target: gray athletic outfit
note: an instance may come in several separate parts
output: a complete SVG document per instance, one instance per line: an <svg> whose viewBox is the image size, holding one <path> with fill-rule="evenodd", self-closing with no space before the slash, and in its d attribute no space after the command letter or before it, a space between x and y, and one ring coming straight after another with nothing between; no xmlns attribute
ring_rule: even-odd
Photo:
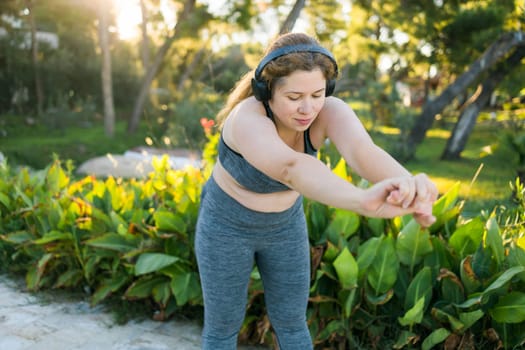
<svg viewBox="0 0 525 350"><path fill-rule="evenodd" d="M217 185L212 176L204 186L196 231L195 247L204 299L204 327L202 337L202 350L233 350L237 348L237 337L245 316L249 279L255 262L262 278L265 300L271 324L276 334L281 350L312 350L312 341L306 322L306 313L310 283L310 261L308 237L301 195L291 208L281 212L267 213L248 209L227 194ZM218 150L221 164L241 185L254 192L269 193L290 189L285 185L272 179L248 163L241 155L230 148L221 137ZM304 137L306 153L313 155L317 152L311 144L307 130Z"/></svg>

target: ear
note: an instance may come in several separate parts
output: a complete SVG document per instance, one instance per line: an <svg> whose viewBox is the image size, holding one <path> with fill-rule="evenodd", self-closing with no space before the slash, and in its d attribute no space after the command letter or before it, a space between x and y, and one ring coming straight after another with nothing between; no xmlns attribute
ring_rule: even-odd
<svg viewBox="0 0 525 350"><path fill-rule="evenodd" d="M271 93L266 82L258 80L254 78L252 78L251 85L253 94L257 100L265 102L266 101L270 100L271 96Z"/></svg>

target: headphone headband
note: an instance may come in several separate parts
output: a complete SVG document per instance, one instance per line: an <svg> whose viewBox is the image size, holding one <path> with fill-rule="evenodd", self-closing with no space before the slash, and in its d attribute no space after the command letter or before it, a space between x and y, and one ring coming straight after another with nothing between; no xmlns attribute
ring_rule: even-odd
<svg viewBox="0 0 525 350"><path fill-rule="evenodd" d="M272 51L265 56L261 61L257 67L255 71L255 77L258 81L261 76L263 70L267 64L274 60L278 58L292 53L305 52L319 53L324 55L330 59L334 65L335 69L336 77L338 73L338 67L335 59L331 52L324 48L318 45L306 44L299 44L297 45L293 45L281 47Z"/></svg>
<svg viewBox="0 0 525 350"><path fill-rule="evenodd" d="M266 66L268 64L279 57L293 53L303 52L320 53L330 59L334 66L336 77L338 74L338 67L335 59L331 52L324 48L318 45L306 44L301 44L297 45L293 45L281 47L270 52L260 62L255 70L251 83L253 93L257 100L262 101L268 101L271 97L271 92L267 82L261 79L262 72ZM327 79L325 95L330 96L335 89L335 79Z"/></svg>

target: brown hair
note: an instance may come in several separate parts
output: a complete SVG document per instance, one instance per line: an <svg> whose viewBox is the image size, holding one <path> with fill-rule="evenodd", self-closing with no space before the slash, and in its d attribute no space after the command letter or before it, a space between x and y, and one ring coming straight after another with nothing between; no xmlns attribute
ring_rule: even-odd
<svg viewBox="0 0 525 350"><path fill-rule="evenodd" d="M326 80L336 78L337 70L332 60L320 53L306 52L295 52L277 58L273 60L266 65L261 73L261 79L267 81L269 87L275 86L281 78L289 75L295 71L299 70L310 71L316 68L320 68ZM253 94L251 83L255 70L252 70L243 76L237 83L235 87L230 94L224 107L217 115L217 120L221 124L235 107L240 102ZM312 37L302 33L287 33L276 38L273 42L267 49L265 55L277 49L287 46L307 44L308 45L319 45L318 41Z"/></svg>

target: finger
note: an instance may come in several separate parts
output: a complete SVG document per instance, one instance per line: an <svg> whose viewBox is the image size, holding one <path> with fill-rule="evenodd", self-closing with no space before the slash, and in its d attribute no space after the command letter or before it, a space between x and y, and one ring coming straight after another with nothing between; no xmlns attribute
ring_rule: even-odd
<svg viewBox="0 0 525 350"><path fill-rule="evenodd" d="M414 213L416 214L413 215L415 220L423 227L425 227L425 228L430 226L436 221L436 217L432 215L426 215Z"/></svg>
<svg viewBox="0 0 525 350"><path fill-rule="evenodd" d="M402 194L403 194L402 202L402 206L403 208L407 208L413 204L416 194L416 187L415 178L413 177L409 177L404 179L403 184L404 185Z"/></svg>

